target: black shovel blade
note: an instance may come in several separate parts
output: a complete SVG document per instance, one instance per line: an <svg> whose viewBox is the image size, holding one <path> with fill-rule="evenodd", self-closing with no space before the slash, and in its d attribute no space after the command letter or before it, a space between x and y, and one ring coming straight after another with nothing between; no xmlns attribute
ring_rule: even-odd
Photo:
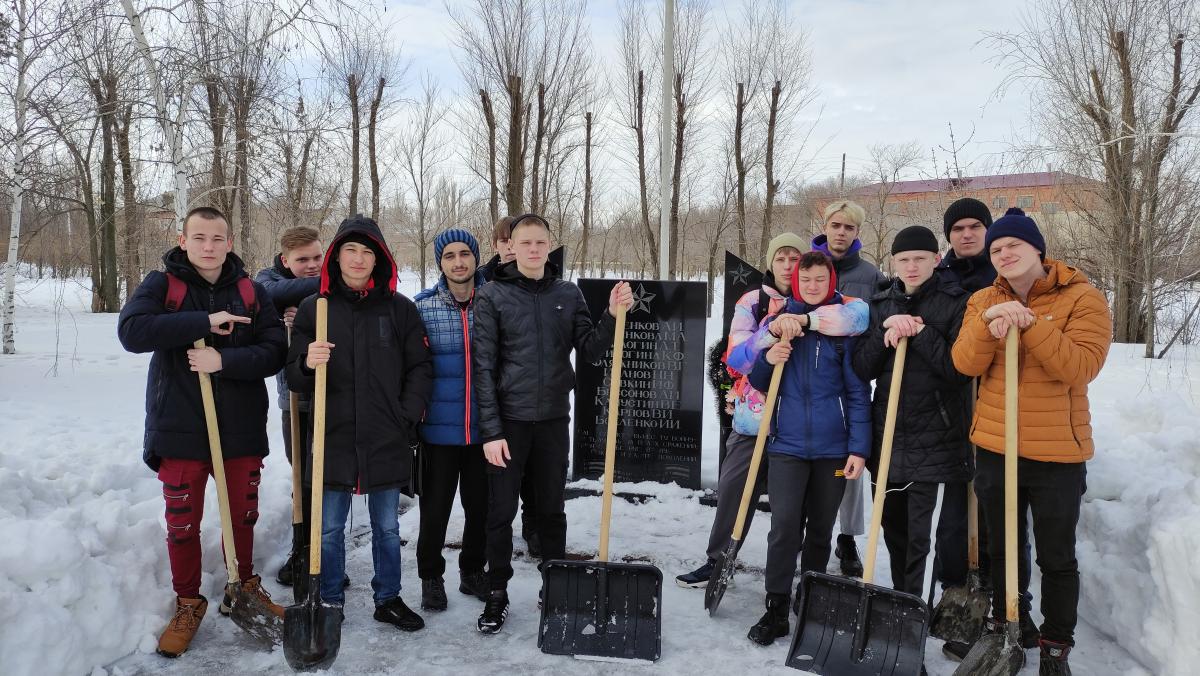
<svg viewBox="0 0 1200 676"><path fill-rule="evenodd" d="M970 644L979 637L983 622L991 610L991 601L990 594L981 590L978 571L971 571L966 585L947 588L933 611L929 635L943 640L960 642Z"/></svg>
<svg viewBox="0 0 1200 676"><path fill-rule="evenodd" d="M230 595L231 599L229 616L236 625L259 642L270 645L277 645L282 639L283 629L281 620L264 601L254 594L247 592L240 583L228 583L225 592Z"/></svg>
<svg viewBox="0 0 1200 676"><path fill-rule="evenodd" d="M737 542L731 540L724 550L720 552L714 562L713 570L706 585L704 603L710 617L714 617L732 577L736 560Z"/></svg>
<svg viewBox="0 0 1200 676"><path fill-rule="evenodd" d="M887 676L917 676L921 673L930 612L924 601L913 595L866 583L860 580L807 572L801 582L801 601L797 630L787 657L787 666L815 673L842 676L882 675Z"/></svg>
<svg viewBox="0 0 1200 676"><path fill-rule="evenodd" d="M285 609L283 647L286 660L294 671L312 671L329 667L336 659L340 645L340 631L342 619L342 608L321 602L319 576L307 576L309 592L303 602Z"/></svg>
<svg viewBox="0 0 1200 676"><path fill-rule="evenodd" d="M985 634L976 641L967 655L955 670L954 676L1015 676L1024 665L1025 653L1019 642L1019 623L1011 622L1006 625L1005 633Z"/></svg>
<svg viewBox="0 0 1200 676"><path fill-rule="evenodd" d="M311 577L309 573L309 547L305 545L298 545L291 558L292 564L292 582L293 599L296 604L302 604L304 600L308 596Z"/></svg>
<svg viewBox="0 0 1200 676"><path fill-rule="evenodd" d="M622 660L657 661L661 652L662 572L653 565L586 561L551 560L543 568L543 598L538 643L543 653Z"/></svg>

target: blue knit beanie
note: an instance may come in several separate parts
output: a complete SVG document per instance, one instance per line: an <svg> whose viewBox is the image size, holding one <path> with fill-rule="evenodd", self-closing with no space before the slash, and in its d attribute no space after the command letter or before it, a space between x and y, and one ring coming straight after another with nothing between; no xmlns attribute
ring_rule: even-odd
<svg viewBox="0 0 1200 676"><path fill-rule="evenodd" d="M1035 221L1026 215L1022 209L1013 207L1007 210L1004 216L994 221L986 231L985 244L985 251L990 251L992 245L995 240L1006 237L1013 237L1027 242L1039 251L1044 260L1046 252L1046 246L1045 241Z"/></svg>
<svg viewBox="0 0 1200 676"><path fill-rule="evenodd" d="M466 244L475 258L477 265L480 260L480 253L478 243L475 237L467 231L460 229L450 229L439 234L434 241L434 246L435 260L440 262L444 248L451 243L460 242Z"/></svg>

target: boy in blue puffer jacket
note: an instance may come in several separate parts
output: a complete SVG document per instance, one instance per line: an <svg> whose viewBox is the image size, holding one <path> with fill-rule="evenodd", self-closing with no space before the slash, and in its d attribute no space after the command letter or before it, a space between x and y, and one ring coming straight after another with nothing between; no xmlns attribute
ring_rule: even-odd
<svg viewBox="0 0 1200 676"><path fill-rule="evenodd" d="M831 260L819 251L804 254L794 269L787 312L771 322L768 327L784 339L760 355L750 374L750 384L759 391L767 391L774 365L786 363L778 396L772 435L768 442L768 489L772 507L766 569L766 614L749 630L749 639L764 646L789 633L788 610L797 557L802 545L801 570L825 572L832 549L833 528L847 480L858 478L871 451L870 387L854 373L851 363L854 338L830 337L814 331L803 332L787 316L804 315L823 305L865 302L846 298L836 291L836 276Z"/></svg>
<svg viewBox="0 0 1200 676"><path fill-rule="evenodd" d="M442 553L456 489L466 516L459 559L460 591L486 601L489 586L484 572L488 491L485 461L477 423L478 411L471 385L471 337L476 289L486 281L479 268L479 247L476 239L463 229L450 229L436 236L434 243L434 254L442 273L436 285L417 294L414 300L425 324L433 357L434 383L430 406L419 430L421 441L420 531L417 544L418 573L422 581L422 609L444 611L448 604L443 579L446 563Z"/></svg>

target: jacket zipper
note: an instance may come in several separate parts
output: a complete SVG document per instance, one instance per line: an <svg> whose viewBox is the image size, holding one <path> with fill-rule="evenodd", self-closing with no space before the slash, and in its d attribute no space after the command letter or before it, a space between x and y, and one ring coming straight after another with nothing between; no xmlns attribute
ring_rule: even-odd
<svg viewBox="0 0 1200 676"><path fill-rule="evenodd" d="M471 372L472 365L471 348L467 311L464 307L460 309L463 333L463 340L465 355L465 372L466 376L465 383L465 444L470 446L471 442L470 426L471 428L471 395L472 391Z"/></svg>
<svg viewBox="0 0 1200 676"><path fill-rule="evenodd" d="M537 336L537 343L539 347L539 351L543 351L542 319L540 307L540 288L535 287L534 291L535 305L535 312ZM540 420L542 416L542 392L544 388L542 358L537 358L538 368L538 389L536 409L537 409L537 419Z"/></svg>
<svg viewBox="0 0 1200 676"><path fill-rule="evenodd" d="M814 360L814 368L811 372L807 366L807 360L805 360L804 377L804 398L805 424L806 437L804 447L807 452L811 453L813 444L813 434L811 418L811 409L813 404L812 400L810 383L815 371L815 358ZM816 353L819 358L820 335L815 337L816 343Z"/></svg>

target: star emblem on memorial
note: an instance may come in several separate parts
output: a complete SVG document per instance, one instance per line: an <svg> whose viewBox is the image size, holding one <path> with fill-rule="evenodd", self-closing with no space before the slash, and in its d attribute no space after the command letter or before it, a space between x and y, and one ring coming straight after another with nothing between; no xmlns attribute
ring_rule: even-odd
<svg viewBox="0 0 1200 676"><path fill-rule="evenodd" d="M650 314L650 301L654 299L657 294L647 292L640 283L634 294L634 303L630 311L633 312L643 311Z"/></svg>
<svg viewBox="0 0 1200 676"><path fill-rule="evenodd" d="M750 274L750 270L743 265L739 264L736 270L731 273L732 280L735 285L746 285L748 282L748 278Z"/></svg>

